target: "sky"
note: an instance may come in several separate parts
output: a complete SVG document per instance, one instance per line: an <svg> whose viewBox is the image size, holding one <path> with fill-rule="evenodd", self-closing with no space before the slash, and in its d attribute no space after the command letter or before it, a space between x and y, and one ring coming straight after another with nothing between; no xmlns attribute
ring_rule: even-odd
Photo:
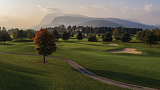
<svg viewBox="0 0 160 90"><path fill-rule="evenodd" d="M92 17L109 18L107 17L126 19L135 19L145 24L152 25L160 25L160 0L0 0L0 24L9 21L15 23L18 27L23 28L28 28L36 25L40 23L40 22L45 16L46 15L50 13L58 13L75 14L79 14L87 16Z"/></svg>

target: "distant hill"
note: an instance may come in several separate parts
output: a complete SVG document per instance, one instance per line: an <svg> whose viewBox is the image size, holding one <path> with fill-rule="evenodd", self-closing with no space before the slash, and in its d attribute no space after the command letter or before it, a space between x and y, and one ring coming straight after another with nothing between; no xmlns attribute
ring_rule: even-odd
<svg viewBox="0 0 160 90"><path fill-rule="evenodd" d="M64 16L65 18L65 16L69 17L67 16L72 17L85 17L89 18L87 16L76 14L72 14L58 13L50 13L52 14L47 14L41 21L39 24L31 28L33 28L38 29L42 27L48 26L50 23L51 25L51 23L53 20L54 19L57 17ZM60 24L56 23L58 24L53 24L57 26Z"/></svg>
<svg viewBox="0 0 160 90"><path fill-rule="evenodd" d="M41 21L39 24L31 28L41 28L43 26L47 25L51 23L55 17L60 16L65 14L62 13L50 13L52 14L47 14Z"/></svg>
<svg viewBox="0 0 160 90"><path fill-rule="evenodd" d="M118 24L125 27L136 28L140 28L144 29L149 28L151 31L153 28L157 28L157 26L146 25L141 23L134 22L129 20L125 20L117 18L93 18L77 14L60 14L62 15L56 14L48 14L41 22L40 24L36 26L37 28L44 27L53 27L57 26L62 25L62 24L66 26L66 27L70 25L72 26L75 25L79 25L87 22L88 21L97 20L106 20L111 22L114 23ZM89 23L90 23L92 22L88 22ZM102 22L101 24L103 25ZM96 26L95 23L94 25ZM100 24L99 26L101 26Z"/></svg>
<svg viewBox="0 0 160 90"><path fill-rule="evenodd" d="M86 26L99 27L105 26L108 27L119 27L119 26L123 27L124 26L110 21L104 20L90 20L92 21L88 21L77 25L78 26Z"/></svg>
<svg viewBox="0 0 160 90"><path fill-rule="evenodd" d="M160 25L154 25L159 28L160 28Z"/></svg>

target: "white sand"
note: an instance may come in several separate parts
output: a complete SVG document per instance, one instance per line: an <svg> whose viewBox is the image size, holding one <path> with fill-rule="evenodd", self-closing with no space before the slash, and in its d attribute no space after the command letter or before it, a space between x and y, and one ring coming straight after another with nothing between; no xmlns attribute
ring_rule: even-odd
<svg viewBox="0 0 160 90"><path fill-rule="evenodd" d="M107 45L116 46L120 46L116 44L107 43Z"/></svg>
<svg viewBox="0 0 160 90"><path fill-rule="evenodd" d="M134 51L138 49L130 48L124 48L121 50L111 50L107 52L118 53L128 53L137 54L141 54L143 52L139 51Z"/></svg>

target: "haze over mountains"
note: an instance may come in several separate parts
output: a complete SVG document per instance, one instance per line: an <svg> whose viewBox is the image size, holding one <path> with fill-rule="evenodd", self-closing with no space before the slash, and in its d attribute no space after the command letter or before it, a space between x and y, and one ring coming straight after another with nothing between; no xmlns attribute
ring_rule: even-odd
<svg viewBox="0 0 160 90"><path fill-rule="evenodd" d="M49 14L44 17L40 24L34 27L31 27L37 29L38 29L42 27L44 28L47 27L53 27L58 26L63 24L64 25L67 27L67 26L72 25L70 26L77 25L90 26L97 27L101 26L114 27L122 26L122 27L139 28L145 29L148 28L151 30L151 29L160 27L160 26L146 25L139 22L137 21L139 20L132 19L132 22L131 20L127 20L116 18L94 18L81 15L73 14L56 13L51 13L53 14Z"/></svg>

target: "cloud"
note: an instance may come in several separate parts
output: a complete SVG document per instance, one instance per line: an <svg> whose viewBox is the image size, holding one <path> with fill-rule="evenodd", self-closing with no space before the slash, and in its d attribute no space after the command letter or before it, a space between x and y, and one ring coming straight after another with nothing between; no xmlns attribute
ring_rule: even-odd
<svg viewBox="0 0 160 90"><path fill-rule="evenodd" d="M159 12L160 10L160 6L155 6L152 4L147 5L149 4L147 4L143 7L145 8L133 8L134 11L145 12Z"/></svg>
<svg viewBox="0 0 160 90"><path fill-rule="evenodd" d="M154 8L153 5L154 4L147 5L149 4L145 5L144 10L146 11L150 11Z"/></svg>
<svg viewBox="0 0 160 90"><path fill-rule="evenodd" d="M42 10L43 11L49 13L61 13L62 11L56 8L43 6L39 5L37 5L38 9Z"/></svg>
<svg viewBox="0 0 160 90"><path fill-rule="evenodd" d="M92 11L98 10L96 11L102 10L106 11L113 12L112 8L106 7L99 5L93 5L91 6L78 6L77 12L78 11L87 11L94 10Z"/></svg>
<svg viewBox="0 0 160 90"><path fill-rule="evenodd" d="M122 8L122 12L127 12L129 10L129 6L126 6L123 10Z"/></svg>

